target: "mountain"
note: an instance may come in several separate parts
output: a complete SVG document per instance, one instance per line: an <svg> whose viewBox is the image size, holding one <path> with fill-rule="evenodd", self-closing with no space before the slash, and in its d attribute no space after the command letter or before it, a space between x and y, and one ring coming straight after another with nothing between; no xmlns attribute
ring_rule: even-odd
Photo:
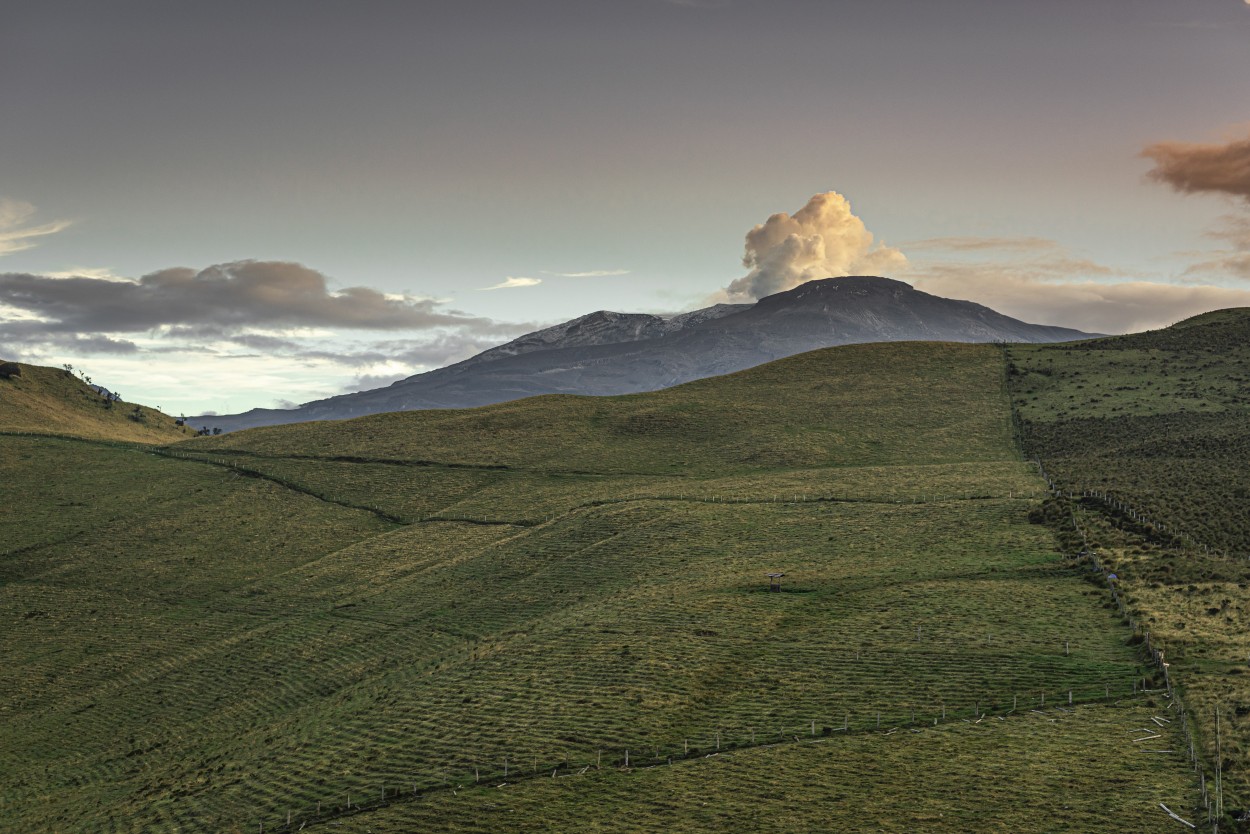
<svg viewBox="0 0 1250 834"><path fill-rule="evenodd" d="M765 298L753 305L720 305L672 317L601 311L527 335L456 364L401 380L385 388L333 397L288 410L256 409L242 414L192 418L192 425L210 425L229 431L257 426L353 417L389 411L473 407L549 393L610 395L650 391L701 378L733 372L806 351L843 344L894 341L1007 342L1044 343L1077 340L1095 335L1069 329L1024 323L972 302L948 299L924 293L903 282L880 277L856 276L813 281Z"/></svg>
<svg viewBox="0 0 1250 834"><path fill-rule="evenodd" d="M686 328L748 309L754 305L746 304L721 304L715 306L669 317L647 314L630 314L607 311L598 311L548 328L524 335L508 343L488 350L456 365L460 370L498 359L531 353L537 351L642 341L670 334Z"/></svg>

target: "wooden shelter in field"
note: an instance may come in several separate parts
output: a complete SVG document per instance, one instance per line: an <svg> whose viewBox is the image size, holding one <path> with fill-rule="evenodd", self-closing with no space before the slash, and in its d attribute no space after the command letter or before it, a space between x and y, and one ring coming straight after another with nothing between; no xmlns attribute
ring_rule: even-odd
<svg viewBox="0 0 1250 834"><path fill-rule="evenodd" d="M786 575L783 573L775 573L771 572L767 574L770 582L769 591L772 592L780 592L781 588L781 578Z"/></svg>

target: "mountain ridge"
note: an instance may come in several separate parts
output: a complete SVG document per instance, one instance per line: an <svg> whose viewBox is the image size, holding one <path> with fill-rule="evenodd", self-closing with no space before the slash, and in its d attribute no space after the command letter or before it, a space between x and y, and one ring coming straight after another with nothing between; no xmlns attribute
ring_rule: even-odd
<svg viewBox="0 0 1250 834"><path fill-rule="evenodd" d="M353 417L389 411L473 407L549 393L608 395L642 392L740 370L799 353L836 345L888 341L1017 342L1039 343L1078 340L1097 336L1072 329L1025 323L973 302L943 298L919 291L905 282L874 276L851 276L813 281L764 298L752 305L719 305L669 317L599 311L525 335L463 361L401 380L386 387L309 402L291 410L255 409L242 414L193 418L193 424L218 426L227 431L264 425Z"/></svg>

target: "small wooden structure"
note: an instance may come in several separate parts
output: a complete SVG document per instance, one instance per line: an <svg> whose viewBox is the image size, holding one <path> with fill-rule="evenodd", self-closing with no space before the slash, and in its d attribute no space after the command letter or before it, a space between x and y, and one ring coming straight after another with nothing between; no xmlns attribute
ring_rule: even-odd
<svg viewBox="0 0 1250 834"><path fill-rule="evenodd" d="M770 583L769 592L780 592L781 588L781 578L786 575L783 573L773 573L771 572L766 575L769 577Z"/></svg>

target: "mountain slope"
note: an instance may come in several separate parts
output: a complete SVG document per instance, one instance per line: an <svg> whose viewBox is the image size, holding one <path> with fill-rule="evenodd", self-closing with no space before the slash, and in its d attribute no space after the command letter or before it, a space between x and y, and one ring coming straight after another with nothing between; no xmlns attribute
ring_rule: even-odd
<svg viewBox="0 0 1250 834"><path fill-rule="evenodd" d="M145 442L170 442L190 436L175 426L174 419L154 409L111 399L66 370L32 365L20 364L20 374L0 379L0 432L58 435L100 439Z"/></svg>
<svg viewBox="0 0 1250 834"><path fill-rule="evenodd" d="M766 298L754 305L721 305L674 318L601 312L534 333L455 365L405 379L385 388L334 397L290 410L257 409L244 414L194 419L228 431L255 426L351 417L390 411L473 407L548 393L611 395L655 390L697 379L736 371L795 354L836 345L886 341L1053 342L1087 338L1090 334L1064 328L1033 325L1003 315L981 305L929 295L897 280L863 276L819 280Z"/></svg>
<svg viewBox="0 0 1250 834"><path fill-rule="evenodd" d="M0 435L0 507L0 565L0 751L0 817L9 831L586 831L614 812L613 830L767 831L719 797L741 797L777 830L1052 831L1156 830L1157 800L1191 817L1198 790L1182 756L1126 756L1124 733L1163 713L1139 694L1140 650L1081 575L1066 569L1049 529L1029 522L1045 486L1013 446L1001 351L993 345L909 343L841 346L657 392L602 398L551 396L471 410L397 413L200 438L141 455L112 444ZM1181 749L1179 722L1158 730L1158 748ZM996 780L983 779L986 754L1011 760ZM782 593L768 593L766 570L786 573Z"/></svg>
<svg viewBox="0 0 1250 834"><path fill-rule="evenodd" d="M1008 374L1024 445L1071 500L1056 504L1053 516L1073 539L1072 547L1092 551L1107 570L1114 571L1129 612L1168 660L1174 680L1183 681L1185 701L1198 730L1196 743L1209 768L1216 760L1218 742L1223 756L1222 782L1226 808L1242 807L1250 792L1250 688L1244 675L1250 642L1245 626L1250 613L1250 515L1245 510L1250 484L1250 307L1206 313L1160 330L1055 346L1011 346ZM1073 520L1082 524L1079 537L1071 530ZM1217 732L1216 710L1223 710Z"/></svg>
<svg viewBox="0 0 1250 834"><path fill-rule="evenodd" d="M541 330L523 336L458 363L454 367L462 370L495 360L546 350L643 341L676 332L682 329L749 309L751 304L722 304L670 317L647 314L629 314L606 311L599 311Z"/></svg>
<svg viewBox="0 0 1250 834"><path fill-rule="evenodd" d="M814 351L732 374L699 380L659 391L608 397L543 396L467 410L418 410L370 415L348 421L264 427L217 437L197 439L187 450L231 451L280 456L307 454L367 460L432 461L465 468L536 469L547 471L654 474L756 471L796 465L816 466L928 464L995 459L1010 442L1010 424L997 413L1002 408L1000 352L983 345L918 343L870 343Z"/></svg>

